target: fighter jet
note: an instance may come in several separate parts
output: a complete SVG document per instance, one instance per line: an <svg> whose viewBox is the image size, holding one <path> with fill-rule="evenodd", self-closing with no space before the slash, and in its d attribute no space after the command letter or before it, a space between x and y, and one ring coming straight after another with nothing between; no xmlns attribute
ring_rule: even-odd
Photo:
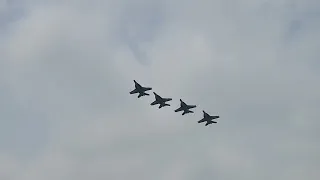
<svg viewBox="0 0 320 180"><path fill-rule="evenodd" d="M134 80L135 85L135 89L130 92L130 94L132 94L139 93L138 98L140 98L142 96L148 95L149 97L149 94L144 92L148 91L153 89L150 87L144 87L142 86Z"/></svg>
<svg viewBox="0 0 320 180"><path fill-rule="evenodd" d="M154 92L153 92L155 96L155 101L150 104L151 105L161 104L159 105L159 109L165 106L170 106L170 104L166 104L167 101L171 101L173 99L171 98L163 98L159 96L159 95Z"/></svg>
<svg viewBox="0 0 320 180"><path fill-rule="evenodd" d="M189 109L194 108L197 106L195 105L188 105L180 99L180 107L174 111L176 112L183 111L185 111L181 114L184 115L188 113L194 113L194 112L189 110Z"/></svg>
<svg viewBox="0 0 320 180"><path fill-rule="evenodd" d="M203 110L203 115L204 115L203 119L199 120L198 123L201 123L206 121L205 127L206 126L213 123L218 123L214 121L211 120L219 118L219 116L211 116L207 113L204 111Z"/></svg>

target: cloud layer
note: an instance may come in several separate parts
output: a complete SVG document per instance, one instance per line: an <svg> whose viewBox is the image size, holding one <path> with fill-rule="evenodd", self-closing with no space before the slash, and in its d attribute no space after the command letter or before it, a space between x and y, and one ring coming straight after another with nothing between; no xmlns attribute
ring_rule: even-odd
<svg viewBox="0 0 320 180"><path fill-rule="evenodd" d="M175 0L165 1L125 0L100 2L92 0L62 1L17 0L13 1L0 1L0 76L0 179L17 180L66 179L160 179L173 180L214 179L289 179L319 179L320 175L317 170L320 164L319 121L320 96L319 75L319 53L320 23L319 19L320 3L311 0L303 1L203 1ZM173 98L171 106L159 109L150 105L154 95L138 99L129 93L133 88L133 78L145 86L151 86L160 96ZM179 98L190 104L198 105L194 113L183 116L172 111L179 106ZM202 110L221 117L216 124L206 127L196 122L202 118Z"/></svg>

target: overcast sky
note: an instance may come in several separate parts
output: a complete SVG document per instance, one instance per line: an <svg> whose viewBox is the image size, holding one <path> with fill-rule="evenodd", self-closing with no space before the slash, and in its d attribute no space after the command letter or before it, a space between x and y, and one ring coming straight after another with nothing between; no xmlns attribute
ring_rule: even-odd
<svg viewBox="0 0 320 180"><path fill-rule="evenodd" d="M0 180L7 180L207 180L211 179L222 180L318 180L320 163L320 83L320 1L314 0L128 0L0 0ZM143 85L150 87L161 96L172 99L170 107L158 108L149 104L155 99L153 94L141 98L128 94L134 87L133 78ZM195 113L183 116L173 111L178 107L180 97L188 104L196 104ZM203 116L202 109L212 115L219 115L218 123L207 126L197 123Z"/></svg>

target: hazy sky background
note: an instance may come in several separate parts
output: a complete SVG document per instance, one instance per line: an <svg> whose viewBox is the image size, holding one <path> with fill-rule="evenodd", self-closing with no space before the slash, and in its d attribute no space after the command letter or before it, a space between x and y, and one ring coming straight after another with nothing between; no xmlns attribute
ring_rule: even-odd
<svg viewBox="0 0 320 180"><path fill-rule="evenodd" d="M320 116L319 112L320 104L320 1L314 0L112 0L0 0L0 180L7 180L160 180L302 180L318 180L320 176ZM150 87L161 96L173 98L171 106L160 109L149 104L154 100L153 95L139 99L129 93L134 87L133 78L142 84ZM178 107L180 97L188 104L196 104L195 114L182 115L173 111ZM202 109L213 115L219 115L218 123L207 127L196 122L203 117Z"/></svg>

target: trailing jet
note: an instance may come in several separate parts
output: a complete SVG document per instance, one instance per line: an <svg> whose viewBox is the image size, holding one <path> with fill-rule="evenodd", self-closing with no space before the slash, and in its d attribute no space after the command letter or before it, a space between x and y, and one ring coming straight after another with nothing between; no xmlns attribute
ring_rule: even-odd
<svg viewBox="0 0 320 180"><path fill-rule="evenodd" d="M180 107L174 111L176 112L183 111L185 111L181 114L184 115L188 113L194 113L194 112L189 110L189 109L194 108L197 106L195 105L188 105L180 99Z"/></svg>
<svg viewBox="0 0 320 180"><path fill-rule="evenodd" d="M150 104L151 105L161 104L159 105L159 109L165 106L170 106L170 104L166 104L167 101L171 101L173 99L171 98L163 98L159 96L159 95L154 92L153 92L155 96L155 101Z"/></svg>
<svg viewBox="0 0 320 180"><path fill-rule="evenodd" d="M211 120L219 118L219 116L211 116L207 113L204 111L203 110L203 115L204 115L203 119L199 120L198 123L201 123L206 121L205 127L206 126L213 123L218 123L214 121Z"/></svg>
<svg viewBox="0 0 320 180"><path fill-rule="evenodd" d="M149 97L149 94L144 92L148 91L153 89L150 87L144 87L142 86L134 80L135 85L135 89L130 92L130 94L132 94L139 93L138 98L140 98L142 96L148 95Z"/></svg>

